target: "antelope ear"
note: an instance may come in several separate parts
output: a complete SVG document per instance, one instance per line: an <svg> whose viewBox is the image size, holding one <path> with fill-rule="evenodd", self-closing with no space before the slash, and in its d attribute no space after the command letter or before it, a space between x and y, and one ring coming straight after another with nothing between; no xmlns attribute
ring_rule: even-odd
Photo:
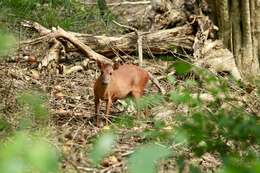
<svg viewBox="0 0 260 173"><path fill-rule="evenodd" d="M101 68L103 63L99 60L96 61L99 68L100 70Z"/></svg>
<svg viewBox="0 0 260 173"><path fill-rule="evenodd" d="M114 63L113 65L113 69L116 70L119 68L120 64L118 63Z"/></svg>

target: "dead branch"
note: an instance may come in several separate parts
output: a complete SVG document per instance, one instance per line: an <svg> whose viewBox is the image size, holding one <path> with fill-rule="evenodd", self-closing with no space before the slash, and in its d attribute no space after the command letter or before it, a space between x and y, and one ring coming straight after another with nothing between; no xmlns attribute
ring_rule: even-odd
<svg viewBox="0 0 260 173"><path fill-rule="evenodd" d="M40 38L41 39L55 40L53 45L50 49L48 53L43 59L41 63L39 65L39 69L42 69L43 67L47 67L50 62L54 60L58 61L60 54L60 48L65 39L73 45L85 55L90 59L94 60L98 60L102 61L106 63L112 64L112 61L109 59L100 54L99 54L94 51L89 47L83 43L76 37L75 38L74 33L68 32L59 27L57 28L59 29L53 28L52 31L48 29L35 22L30 22L26 21L22 23L22 25L31 28L33 28L39 32L42 36L33 40L30 40L30 42L24 42L24 44L33 44L36 42L40 42ZM81 68L76 67L72 69L71 69L65 73L71 73L78 70L81 70ZM83 63L83 67L86 63L87 64L84 59Z"/></svg>
<svg viewBox="0 0 260 173"><path fill-rule="evenodd" d="M52 60L58 61L60 53L61 43L55 39L53 40L53 44L51 48L50 48L48 53L43 59L39 65L38 68L41 69L48 66L49 62L54 61Z"/></svg>
<svg viewBox="0 0 260 173"><path fill-rule="evenodd" d="M151 80L158 88L163 95L166 93L165 89L161 86L158 80L149 72L148 73Z"/></svg>
<svg viewBox="0 0 260 173"><path fill-rule="evenodd" d="M80 50L84 54L89 58L93 60L98 60L107 63L111 64L112 62L111 60L107 58L102 55L97 53L94 51L88 46L83 43L77 38L72 34L67 32L61 28L59 26L57 30L58 31L53 32L52 35L55 38L60 39L58 38L62 38L66 40L67 40Z"/></svg>
<svg viewBox="0 0 260 173"><path fill-rule="evenodd" d="M22 22L21 23L22 26L36 30L40 35L45 35L51 32L52 31L48 29L39 24L40 23L25 20Z"/></svg>
<svg viewBox="0 0 260 173"><path fill-rule="evenodd" d="M192 50L192 46L194 41L193 31L191 25L183 25L185 26L175 27L176 28L162 30L149 33L140 33L143 37L142 42L143 52L151 52L154 54L159 54L168 52L171 49L175 47L179 47L187 49ZM116 55L115 50L119 52L130 53L137 49L136 43L138 39L136 33L130 33L120 36L111 37L103 36L95 36L87 34L76 33L72 32L66 32L65 36L74 37L73 40L77 39L77 41L89 46L92 50L96 52L105 56L112 56ZM47 37L53 37L56 33L61 31L53 31L51 34L46 31L52 32L49 30L45 30L44 27L37 23L37 28L34 28L40 32L43 30L47 32L50 35ZM28 24L23 26L33 28L35 25L31 25ZM86 47L82 45L76 45L82 47ZM55 35L57 36L62 33L60 33Z"/></svg>
<svg viewBox="0 0 260 173"><path fill-rule="evenodd" d="M122 27L124 27L130 29L134 31L137 37L138 53L139 62L139 66L143 67L142 66L143 62L143 58L142 39L143 38L142 35L136 28L125 25L119 24L118 22L114 21L113 21L114 23Z"/></svg>
<svg viewBox="0 0 260 173"><path fill-rule="evenodd" d="M149 33L140 33L140 35L143 35L142 43L143 51L146 52L150 52L150 51L154 54L159 54L168 52L171 49L175 47L179 47L191 50L193 45L194 37L192 34L192 27L188 25L183 26L170 29L162 30ZM87 35L77 36L82 42L88 45L95 51L103 55L110 56L114 56L114 49L120 52L131 53L137 49L136 43L138 39L136 33L129 33L118 37L94 36Z"/></svg>
<svg viewBox="0 0 260 173"><path fill-rule="evenodd" d="M83 69L83 67L78 65L76 66L74 66L68 69L65 68L64 70L64 74L70 74L76 72L84 70Z"/></svg>

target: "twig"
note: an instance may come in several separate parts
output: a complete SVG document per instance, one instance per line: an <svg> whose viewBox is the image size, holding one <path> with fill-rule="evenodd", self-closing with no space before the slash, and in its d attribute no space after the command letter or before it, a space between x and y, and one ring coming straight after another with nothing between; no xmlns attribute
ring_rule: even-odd
<svg viewBox="0 0 260 173"><path fill-rule="evenodd" d="M78 170L87 171L94 172L92 171L96 171L98 170L94 168L90 168L78 166L77 168Z"/></svg>
<svg viewBox="0 0 260 173"><path fill-rule="evenodd" d="M65 68L64 70L64 74L69 74L83 70L83 67L79 65L75 65L77 66L74 66L68 69Z"/></svg>
<svg viewBox="0 0 260 173"><path fill-rule="evenodd" d="M130 151L128 151L120 155L123 157L130 155L135 152L132 150Z"/></svg>
<svg viewBox="0 0 260 173"><path fill-rule="evenodd" d="M49 39L51 37L49 35L51 34L47 34L45 35L44 35L40 37L38 37L34 39L22 41L20 43L21 45L32 44L36 44L40 42L42 42L46 39Z"/></svg>
<svg viewBox="0 0 260 173"><path fill-rule="evenodd" d="M149 76L152 81L158 88L163 95L166 93L165 89L161 86L158 80L149 72L148 71Z"/></svg>
<svg viewBox="0 0 260 173"><path fill-rule="evenodd" d="M39 35L45 35L51 32L51 30L46 28L38 23L36 22L34 22L25 20L21 22L21 24L22 26L30 28L35 30L41 34Z"/></svg>
<svg viewBox="0 0 260 173"><path fill-rule="evenodd" d="M81 171L80 170L74 162L70 160L66 157L64 157L67 162L72 165L75 170L79 173L83 172Z"/></svg>
<svg viewBox="0 0 260 173"><path fill-rule="evenodd" d="M139 62L139 66L142 66L143 61L143 57L142 42L142 33L137 31L139 30L136 29L136 28L129 26L121 24L113 20L113 24L114 23L119 26L122 27L127 28L133 31L134 31L137 36L138 53Z"/></svg>
<svg viewBox="0 0 260 173"><path fill-rule="evenodd" d="M138 52L139 62L139 66L142 66L143 60L143 53L142 44L142 40L143 36L138 32L137 33L138 41L137 39L138 48Z"/></svg>
<svg viewBox="0 0 260 173"><path fill-rule="evenodd" d="M116 167L118 167L122 165L123 163L124 162L120 162L118 163L117 163L108 167L101 170L100 173L104 173Z"/></svg>

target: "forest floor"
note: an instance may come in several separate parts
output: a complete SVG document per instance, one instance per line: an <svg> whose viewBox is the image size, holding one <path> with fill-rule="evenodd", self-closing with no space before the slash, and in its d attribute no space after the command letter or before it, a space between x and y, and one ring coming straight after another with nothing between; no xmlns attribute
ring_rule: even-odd
<svg viewBox="0 0 260 173"><path fill-rule="evenodd" d="M9 63L1 64L0 69L1 74L0 76L2 93L6 93L1 96L6 107L5 113L16 115L10 119L14 126L21 117L17 103L16 98L19 93L26 90L40 90L47 94L50 113L47 130L49 131L50 138L64 157L61 167L66 172L126 172L126 160L132 153L134 148L139 145L146 143L149 139L148 133L154 131L155 116L152 112L148 118L136 117L135 113L127 111L119 102L114 104L110 119L110 128L114 130L118 136L117 139L118 143L109 156L107 156L99 167L94 167L88 158L88 152L92 146L95 138L103 129L96 127L95 122L94 106L93 85L95 80L99 74L97 66L95 62L91 62L88 69L83 71L66 75L60 74L54 75L39 73L26 63ZM205 158L197 158L189 155L189 151L186 151L189 158L192 157L191 161L198 164L203 163L204 169L213 169L220 163L212 156L205 156ZM160 172L173 172L177 171L176 163L173 157L160 166ZM157 75L162 75L162 71L158 70L159 64L151 60L146 60L144 64L149 64L146 69L157 69ZM159 90L150 82L145 93L155 93ZM160 80L161 83L167 91L171 90L166 81ZM175 124L174 120L167 121L168 125ZM100 111L104 113L104 103ZM158 110L160 111L166 111L165 107ZM176 107L176 111L183 111ZM164 128L166 133L170 129ZM158 112L157 108L151 111ZM37 123L35 127L37 130ZM156 74L154 70L153 73Z"/></svg>
<svg viewBox="0 0 260 173"><path fill-rule="evenodd" d="M60 152L62 156L60 167L62 172L70 173L91 172L127 172L127 161L137 147L152 141L162 146L161 138L169 138L173 131L176 124L175 116L180 115L187 115L188 108L182 105L175 105L166 101L149 110L150 113L148 117L138 117L135 111L118 102L114 103L110 117L109 127L117 136L117 143L112 151L102 162L99 166L94 166L89 157L89 151L93 148L93 144L96 138L104 131L103 127L98 128L95 123L94 98L93 87L95 80L100 73L95 61L90 60L85 70L68 74L59 74L55 72L38 71L35 65L23 60L17 60L17 57L25 57L24 53L29 53L41 58L43 57L43 50L49 47L43 44L39 49L34 49L22 50L25 52L16 52L14 57L11 57L11 61L0 62L0 106L1 110L0 115L5 114L8 121L12 126L13 130L17 129L24 113L17 101L17 96L24 91L30 91L37 90L47 95L47 103L49 110L49 116L47 120L45 129L51 144L52 142ZM180 169L183 172L190 172L187 165L198 165L205 172L213 172L222 164L218 155L206 153L200 157L195 156L188 147L180 145L171 145L170 149L174 154L166 160L158 164L159 172L164 173L178 172ZM170 84L166 76L170 74L173 76L172 70L167 67L171 66L173 61L169 61L161 60L159 56L154 59L145 57L144 62L144 68L153 74L168 93L176 88L184 88L186 77L178 79L175 75L176 79L175 84ZM95 18L92 22L86 22L86 26L79 28L79 32L87 28L84 32L97 35L104 34L104 23L98 24ZM117 16L129 15L135 19L134 12L144 8L142 5L134 9L127 6L117 8ZM74 66L81 62L85 57L79 53L67 55L68 58L63 63L69 66ZM25 31L20 26L12 29L23 34L21 38L25 40L36 36L37 34ZM144 95L159 93L158 89L150 80ZM122 58L128 63L138 64L137 57L126 55ZM186 161L183 168L178 167L178 163L179 156L184 156ZM105 28L115 35L116 31L120 33L122 28L114 25L115 28ZM42 130L42 126L35 121L33 125L32 131ZM163 128L157 128L157 123L161 121L165 122ZM104 115L105 103L102 101L101 112L102 116ZM0 132L0 139L7 134ZM197 91L197 87L191 90ZM91 0L89 3L96 2ZM118 1L111 0L113 3Z"/></svg>

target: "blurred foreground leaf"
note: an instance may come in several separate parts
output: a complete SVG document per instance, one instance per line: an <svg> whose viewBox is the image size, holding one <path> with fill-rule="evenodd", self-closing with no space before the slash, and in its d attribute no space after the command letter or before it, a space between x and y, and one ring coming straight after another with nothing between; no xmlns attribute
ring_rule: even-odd
<svg viewBox="0 0 260 173"><path fill-rule="evenodd" d="M8 55L10 53L11 49L15 47L15 37L8 33L0 29L0 56Z"/></svg>
<svg viewBox="0 0 260 173"><path fill-rule="evenodd" d="M5 129L9 126L8 122L6 121L2 118L0 118L0 131L4 130Z"/></svg>
<svg viewBox="0 0 260 173"><path fill-rule="evenodd" d="M99 137L94 144L94 147L90 153L90 157L94 164L99 164L102 160L112 149L115 143L116 138L115 134L114 134L110 132L106 132Z"/></svg>
<svg viewBox="0 0 260 173"><path fill-rule="evenodd" d="M224 167L218 172L223 173L259 173L260 171L260 160L253 160L249 162L245 161L247 162L242 161L244 162L239 161L238 157L229 157L225 159L224 160Z"/></svg>
<svg viewBox="0 0 260 173"><path fill-rule="evenodd" d="M6 173L14 173L37 172L46 173L53 172L51 173L57 172L58 166L58 153L55 148L46 142L44 138L36 137L32 137L24 132L18 132L12 137L11 137L5 142L0 145L0 168L1 172Z"/></svg>
<svg viewBox="0 0 260 173"><path fill-rule="evenodd" d="M159 105L163 103L164 102L164 98L163 95L159 94L149 94L151 95L147 95L140 98L136 101L136 106L137 110L143 110L147 108L151 108L151 107Z"/></svg>
<svg viewBox="0 0 260 173"><path fill-rule="evenodd" d="M154 144L146 144L137 149L129 159L128 164L128 168L130 173L155 173L156 171L156 162L169 156L171 152L170 151L168 148L158 145Z"/></svg>
<svg viewBox="0 0 260 173"><path fill-rule="evenodd" d="M180 75L188 73L191 69L192 66L186 62L182 61L177 61L170 67L172 67L176 70L176 74Z"/></svg>
<svg viewBox="0 0 260 173"><path fill-rule="evenodd" d="M48 110L45 105L45 103L46 97L41 93L37 91L26 91L22 93L17 97L17 99L19 103L29 107L30 111L31 111L32 115L38 118L47 118L48 114Z"/></svg>

